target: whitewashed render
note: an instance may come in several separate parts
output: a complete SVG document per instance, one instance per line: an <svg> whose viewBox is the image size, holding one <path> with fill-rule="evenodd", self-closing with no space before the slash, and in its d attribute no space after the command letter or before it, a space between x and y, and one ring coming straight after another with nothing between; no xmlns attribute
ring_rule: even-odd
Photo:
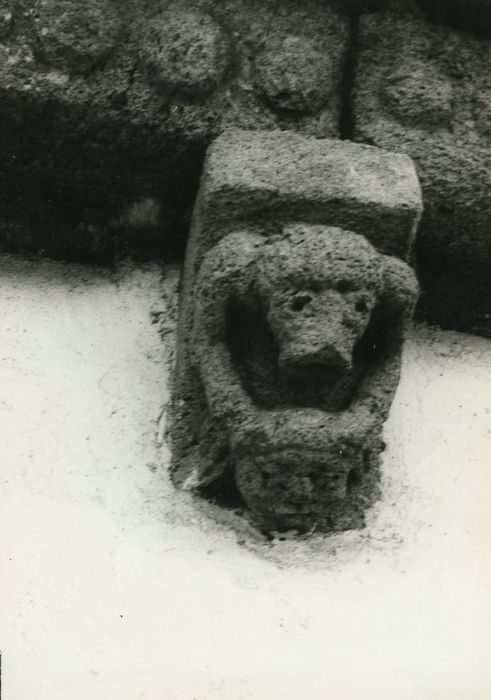
<svg viewBox="0 0 491 700"><path fill-rule="evenodd" d="M491 505L491 341L418 325L406 343L402 378L385 432L387 447L383 470L383 499L369 515L368 528L336 535L266 542L236 516L172 488L166 470L168 455L163 436L176 307L177 268L123 266L115 272L4 257L0 264L1 334L0 432L0 648L2 652L2 687L4 700L246 700L369 700L485 700L491 696Z"/></svg>

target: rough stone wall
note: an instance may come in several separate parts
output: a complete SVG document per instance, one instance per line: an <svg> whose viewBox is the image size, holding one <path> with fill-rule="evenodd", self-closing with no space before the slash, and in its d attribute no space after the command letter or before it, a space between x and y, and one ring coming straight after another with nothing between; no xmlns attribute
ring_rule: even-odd
<svg viewBox="0 0 491 700"><path fill-rule="evenodd" d="M489 73L490 2L482 0L202 0L0 0L0 244L13 252L43 252L54 257L105 260L125 254L148 258L183 252L207 145L227 127L288 130L319 138L340 136L407 153L414 157L423 186L425 212L416 249L416 264L423 291L419 314L446 327L491 335L489 247L491 112Z"/></svg>
<svg viewBox="0 0 491 700"><path fill-rule="evenodd" d="M207 145L229 124L249 128L289 129L322 137L338 135L343 67L349 36L349 17L334 5L320 0L305 4L296 0L151 1L131 0L121 3L111 0L20 0L5 5L3 34L0 38L0 96L2 101L0 159L2 218L24 223L24 237L19 229L8 242L10 248L42 248L53 254L110 253L112 248L157 255L182 242L186 225L182 217L192 205ZM145 231L133 210L149 209ZM50 227L56 228L54 240L50 240Z"/></svg>
<svg viewBox="0 0 491 700"><path fill-rule="evenodd" d="M413 12L401 11L362 16L359 24L354 102L355 139L391 150L408 153L415 160L422 185L425 206L416 244L417 271L424 291L423 308L429 319L446 327L486 334L491 334L491 147L491 73L484 66L491 66L491 43L443 25L435 25Z"/></svg>

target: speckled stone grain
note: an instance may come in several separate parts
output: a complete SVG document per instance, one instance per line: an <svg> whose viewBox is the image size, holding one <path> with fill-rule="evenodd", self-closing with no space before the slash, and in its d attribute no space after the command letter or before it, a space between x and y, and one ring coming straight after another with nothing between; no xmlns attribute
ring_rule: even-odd
<svg viewBox="0 0 491 700"><path fill-rule="evenodd" d="M187 224L186 215L193 202L207 145L229 124L245 128L288 129L323 137L338 136L341 107L340 88L349 32L349 16L340 4L315 0L306 6L298 0L226 0L222 2L177 0L160 2L75 0L20 0L0 5L0 115L1 202L4 221L24 224L24 233L16 242L4 237L3 247L18 250L43 248L47 253L81 258L84 253L141 252L157 256L165 253L167 243L182 246ZM127 225L126 210L150 198L160 210L158 225L136 230ZM285 49L291 58L285 65Z"/></svg>
<svg viewBox="0 0 491 700"><path fill-rule="evenodd" d="M431 321L447 327L489 335L491 331L491 239L489 233L491 214L491 83L485 67L491 65L491 47L489 42L442 25L431 24L423 16L402 12L367 15L360 19L356 80L354 97L355 139L408 154L414 159L423 190L424 212L417 239L416 254L417 271L424 290L422 310Z"/></svg>

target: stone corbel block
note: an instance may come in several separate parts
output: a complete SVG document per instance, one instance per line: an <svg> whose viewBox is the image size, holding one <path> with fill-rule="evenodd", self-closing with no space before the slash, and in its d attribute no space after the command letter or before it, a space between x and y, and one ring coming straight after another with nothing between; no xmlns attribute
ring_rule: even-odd
<svg viewBox="0 0 491 700"><path fill-rule="evenodd" d="M316 140L285 132L251 132L231 130L219 137L209 149L195 208L185 267L179 325L177 365L172 407L173 479L177 485L209 492L234 492L245 502L255 523L263 530L332 530L363 526L365 510L377 497L379 456L383 447L381 434L398 380L402 342L417 299L417 283L407 260L422 209L420 187L411 159L372 147L333 140Z"/></svg>

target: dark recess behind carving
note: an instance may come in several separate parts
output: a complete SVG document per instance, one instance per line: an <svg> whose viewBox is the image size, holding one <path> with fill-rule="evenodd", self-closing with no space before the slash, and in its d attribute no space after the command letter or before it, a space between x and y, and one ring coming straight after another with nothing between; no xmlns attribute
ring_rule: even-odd
<svg viewBox="0 0 491 700"><path fill-rule="evenodd" d="M342 94L342 102L340 120L340 138L347 140L352 140L355 126L355 115L352 102L352 95L357 57L357 46L359 22L358 16L353 16L350 21L350 41L344 65L343 80L341 88Z"/></svg>
<svg viewBox="0 0 491 700"><path fill-rule="evenodd" d="M417 4L426 12L429 19L434 22L442 23L446 23L458 29L471 32L480 37L485 38L491 38L491 3L487 0L416 0Z"/></svg>

